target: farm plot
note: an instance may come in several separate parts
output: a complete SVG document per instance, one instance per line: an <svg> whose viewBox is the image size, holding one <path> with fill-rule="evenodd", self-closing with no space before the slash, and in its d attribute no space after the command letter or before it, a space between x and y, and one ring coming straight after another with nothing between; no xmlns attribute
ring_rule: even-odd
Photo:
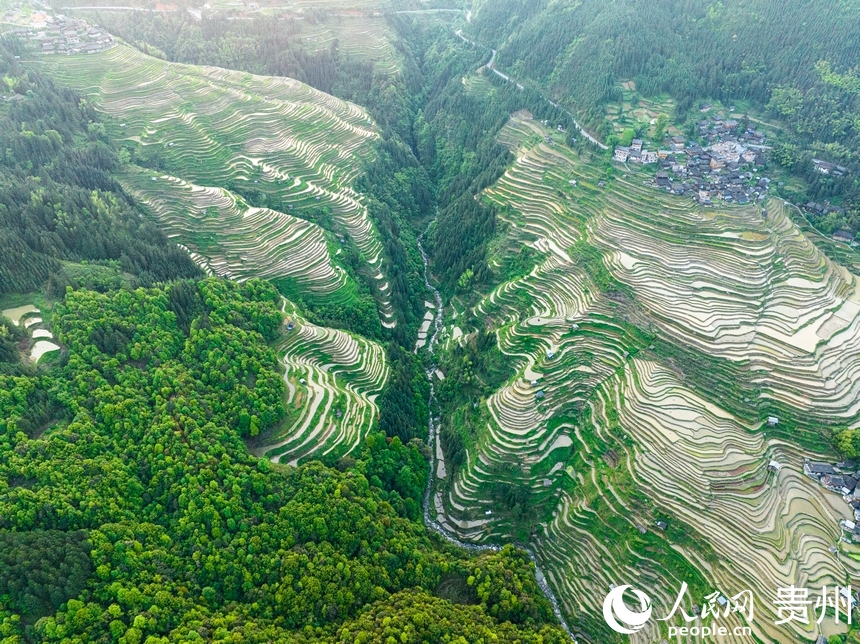
<svg viewBox="0 0 860 644"><path fill-rule="evenodd" d="M167 63L122 45L100 54L34 61L61 83L77 89L114 120L109 124L115 137L135 147L137 160L147 166L163 168L168 175L198 186L225 188L246 196L252 203L314 221L327 222L332 230L352 239L361 251L378 286L379 307L385 321L392 318L382 245L358 193L351 188L364 162L371 158L378 133L365 110L290 79L259 76L217 68ZM246 250L260 242L261 233L245 241ZM162 210L171 203L162 195ZM159 181L160 172L154 174L153 189ZM185 216L180 210L173 218Z"/></svg>
<svg viewBox="0 0 860 644"><path fill-rule="evenodd" d="M387 380L388 368L382 346L342 331L319 327L297 317L281 348L281 360L286 369L284 377L287 391L286 405L291 414L282 432L268 443L252 450L257 456L266 456L274 462L297 464L304 458L330 454L342 456L357 448L379 416L375 400Z"/></svg>
<svg viewBox="0 0 860 644"><path fill-rule="evenodd" d="M661 115L669 116L675 112L676 101L667 95L648 98L640 96L636 91L634 81L625 81L620 84L621 100L617 102L610 102L605 107L607 119L611 122L615 133L620 134L625 128L645 128L646 136L654 134L654 128L657 118ZM677 135L682 133L675 125L669 125L668 130L669 135ZM656 140L655 145L660 144Z"/></svg>
<svg viewBox="0 0 860 644"><path fill-rule="evenodd" d="M749 588L765 602L781 587L844 584L860 571L856 562L832 552L849 506L802 475L800 435L820 437L822 425L858 425L859 320L856 278L824 256L784 215L782 202L766 201L767 219L756 206L700 209L691 201L668 196L642 185L642 176L608 177L563 146L526 114L515 114L499 138L515 152L516 162L482 197L494 203L506 228L489 263L500 271L524 245L536 251L532 270L504 281L476 304L473 313L491 327L517 374L474 408L464 464L439 476L433 498L439 522L462 537L482 543L527 538L573 624L589 634L606 633L598 605L611 584L632 583L648 588L655 605L669 612L682 581L688 581L696 603L714 589L733 593ZM810 637L813 632L773 626L770 604L752 626L762 641L786 641ZM790 430L765 427L763 420L774 410ZM658 632L644 630L630 641L654 641ZM687 362L666 347L683 347ZM782 465L776 473L767 469L771 459Z"/></svg>
<svg viewBox="0 0 860 644"><path fill-rule="evenodd" d="M703 592L718 589L725 593L748 588L762 601L757 608L761 617L752 625L762 641L796 641L798 636L811 637L812 631L790 630L800 625L775 627L776 616L770 602L777 588L793 585L812 588L845 583L860 571L856 562L835 556L828 550L840 538L838 520L847 517L846 505L802 474L802 463L794 446L767 436L757 427L744 426L727 411L680 384L675 374L651 360L637 359L629 361L618 375L605 381L591 401L587 420L571 429L577 453L569 468L578 485L573 492L563 492L552 520L543 526L536 541L548 575L559 588L569 614L599 614L599 602L609 585L623 579L654 590L679 588L682 581L691 581L688 569L675 560L670 547L703 573L707 580ZM654 599L655 609L667 612L676 598L670 591ZM659 633L642 631L637 642L655 641ZM777 473L767 470L771 459L783 466ZM665 532L655 526L656 519L668 522Z"/></svg>
<svg viewBox="0 0 860 644"><path fill-rule="evenodd" d="M764 202L769 216L764 220L757 207L702 211L686 200L673 200L624 178L608 196L605 210L589 222L589 230L614 276L632 290L641 306L646 309L659 332L680 344L745 367L752 385L760 390L761 401L829 422L856 423L860 412L860 300L856 277L824 256L785 215L783 202L773 199Z"/></svg>
<svg viewBox="0 0 860 644"><path fill-rule="evenodd" d="M620 368L629 355L648 343L636 330L615 320L611 305L570 251L583 238L585 222L597 206L600 187L594 168L578 162L572 151L547 140L548 132L526 114L517 114L501 133L500 139L517 153L517 161L483 197L496 204L509 232L502 253L528 245L545 257L526 275L501 284L475 306L475 313L493 320L500 349L517 365L518 375L488 399L481 421L482 425L466 467L460 469L435 497L441 523L455 526L460 534L476 540L511 538L513 525L495 506L494 487L501 475L510 484L527 487L537 505L552 492L562 478L572 442L567 424L553 421L567 408L584 405L596 386ZM575 203L582 212L570 216Z"/></svg>

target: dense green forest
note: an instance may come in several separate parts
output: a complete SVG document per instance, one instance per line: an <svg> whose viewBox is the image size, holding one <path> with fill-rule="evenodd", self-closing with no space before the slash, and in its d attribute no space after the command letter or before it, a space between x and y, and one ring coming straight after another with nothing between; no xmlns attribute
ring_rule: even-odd
<svg viewBox="0 0 860 644"><path fill-rule="evenodd" d="M556 95L573 100L582 111L593 110L593 118L601 119L600 105L619 91L618 80L634 79L638 90L648 96L666 91L679 99L679 110L684 111L700 98L751 99L764 106L775 86L811 87L820 80L815 65L823 59L839 70L849 70L857 64L856 44L860 35L854 2L834 3L824 6L799 0L732 0L709 2L678 0L656 3L632 0L607 3L594 0L576 3L550 2L546 0L495 0L479 3L471 29L480 40L498 48L499 66L550 88Z"/></svg>
<svg viewBox="0 0 860 644"><path fill-rule="evenodd" d="M121 290L106 294L83 290L70 292L54 312L54 328L68 351L67 361L44 374L0 377L0 537L3 565L0 574L0 634L5 642L234 642L387 641L390 635L403 642L438 641L477 629L498 642L561 642L564 635L552 625L552 609L537 589L529 560L512 549L475 558L430 538L422 526L401 515L389 501L402 483L422 479L403 466L393 475L390 465L400 463L399 440L373 436L343 472L314 463L298 468L277 467L249 455L241 438L278 422L283 414L282 385L268 341L280 334L279 295L270 284L254 281L241 285L212 279L149 289ZM424 471L423 457L412 466Z"/></svg>
<svg viewBox="0 0 860 644"><path fill-rule="evenodd" d="M200 272L184 251L170 243L152 222L142 217L141 211L110 175L120 163L93 108L71 91L54 85L48 78L24 70L15 58L17 42L9 39L0 46L0 72L9 95L0 112L0 288L0 293L39 290L47 284L51 294L63 295L66 285L108 288L127 281L144 286L172 278L197 276ZM81 267L81 262L93 263L97 266Z"/></svg>

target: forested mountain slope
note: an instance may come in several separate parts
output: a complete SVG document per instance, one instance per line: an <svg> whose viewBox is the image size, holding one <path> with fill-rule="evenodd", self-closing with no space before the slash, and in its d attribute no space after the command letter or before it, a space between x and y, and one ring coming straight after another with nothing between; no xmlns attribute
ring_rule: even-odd
<svg viewBox="0 0 860 644"><path fill-rule="evenodd" d="M611 97L619 80L631 78L645 95L668 92L680 99L680 109L687 109L697 97L734 99L749 98L764 106L774 86L791 86L806 91L822 81L814 65L825 60L836 70L847 73L858 64L860 32L857 2L831 3L825 6L800 0L731 0L712 2L677 0L657 3L635 0L570 2L561 0L478 0L470 29L481 41L498 49L498 65L550 88L554 95L574 102L581 111L592 110Z"/></svg>
<svg viewBox="0 0 860 644"><path fill-rule="evenodd" d="M113 173L122 165L93 107L79 102L79 97L42 76L28 75L9 49L0 46L0 72L9 93L0 108L0 294L42 289L50 279L50 291L61 296L67 284L96 285L121 283L129 278L144 285L172 278L193 276L199 272L184 252L171 243L151 221L141 218L141 211L116 180ZM81 261L102 263L99 268L80 266Z"/></svg>

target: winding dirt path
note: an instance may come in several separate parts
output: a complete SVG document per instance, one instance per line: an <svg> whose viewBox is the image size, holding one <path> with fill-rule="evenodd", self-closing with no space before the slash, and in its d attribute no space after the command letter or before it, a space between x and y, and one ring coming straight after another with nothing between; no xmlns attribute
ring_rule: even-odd
<svg viewBox="0 0 860 644"><path fill-rule="evenodd" d="M595 137L585 130L570 111L551 100L542 94L539 95L554 107L563 111L570 116L576 128L580 134L593 144L603 150L608 150L608 146L599 141ZM480 67L478 71L487 68L507 82L515 82L518 89L523 90L524 86L499 70L495 67L496 49L491 49L491 58L484 66ZM480 46L475 42L466 38L462 33L462 29L455 31L455 33L460 39L469 44L476 46ZM467 16L467 21L470 22L471 12Z"/></svg>

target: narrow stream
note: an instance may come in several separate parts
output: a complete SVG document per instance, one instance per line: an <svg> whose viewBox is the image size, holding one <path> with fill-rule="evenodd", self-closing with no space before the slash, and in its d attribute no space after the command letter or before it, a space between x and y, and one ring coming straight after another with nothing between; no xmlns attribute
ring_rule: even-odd
<svg viewBox="0 0 860 644"><path fill-rule="evenodd" d="M430 396L428 402L430 413L428 428L428 445L430 453L430 473L424 495L423 504L423 513L425 525L451 543L472 552L497 551L502 550L500 545L478 544L461 541L436 521L431 512L431 497L437 470L436 447L436 432L440 422L440 418L432 416L436 401L434 383L434 375L437 367L434 360L426 372L430 386ZM429 262L422 243L425 232L418 236L417 243L424 265L424 278L426 287L433 292L436 306L433 322L434 331L427 345L431 358L435 357L435 348L442 325L442 299L440 293L431 283L429 277ZM526 553L535 566L538 585L552 605L553 611L560 624L575 644L578 642L562 616L557 599L546 581L536 558L529 548L517 546Z"/></svg>

